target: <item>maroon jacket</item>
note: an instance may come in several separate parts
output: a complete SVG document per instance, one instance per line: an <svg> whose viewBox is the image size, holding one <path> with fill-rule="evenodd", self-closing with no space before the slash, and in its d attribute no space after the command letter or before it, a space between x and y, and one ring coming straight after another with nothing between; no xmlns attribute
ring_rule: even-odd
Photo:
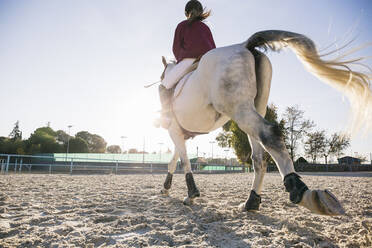
<svg viewBox="0 0 372 248"><path fill-rule="evenodd" d="M189 21L185 20L178 24L175 32L173 46L173 52L178 63L185 58L197 58L203 55L210 50L216 48L214 40L211 32L208 26L204 23L200 21L195 21L190 25Z"/></svg>

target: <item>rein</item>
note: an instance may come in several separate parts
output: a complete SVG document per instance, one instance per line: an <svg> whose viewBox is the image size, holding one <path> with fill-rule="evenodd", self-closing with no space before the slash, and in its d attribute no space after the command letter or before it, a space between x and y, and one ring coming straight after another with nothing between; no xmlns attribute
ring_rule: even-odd
<svg viewBox="0 0 372 248"><path fill-rule="evenodd" d="M157 82L152 83L144 86L144 88L148 88L156 84L161 83L161 81L157 81Z"/></svg>
<svg viewBox="0 0 372 248"><path fill-rule="evenodd" d="M151 83L149 84L144 86L144 88L148 88L156 84L161 83L162 80L164 79L165 73L166 70L168 65L166 65L162 74L159 81L153 82L155 83Z"/></svg>

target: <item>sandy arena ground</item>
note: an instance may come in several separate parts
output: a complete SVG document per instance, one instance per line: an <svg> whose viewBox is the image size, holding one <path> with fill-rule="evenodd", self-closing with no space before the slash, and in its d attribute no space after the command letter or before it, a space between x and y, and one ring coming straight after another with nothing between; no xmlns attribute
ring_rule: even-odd
<svg viewBox="0 0 372 248"><path fill-rule="evenodd" d="M290 202L279 175L274 173L266 175L261 210L255 213L242 213L237 210L238 205L247 199L253 174L195 175L195 179L202 195L192 207L183 206L182 201L186 193L185 175L175 175L171 195L166 197L159 194L166 175L45 175L28 174L0 176L0 247L167 247L171 246L194 247L372 247L372 178L372 174L363 174L359 177L337 176L320 176L308 175L302 176L310 188L329 188L344 205L347 215L339 217L327 217L311 214L305 209L298 207Z"/></svg>

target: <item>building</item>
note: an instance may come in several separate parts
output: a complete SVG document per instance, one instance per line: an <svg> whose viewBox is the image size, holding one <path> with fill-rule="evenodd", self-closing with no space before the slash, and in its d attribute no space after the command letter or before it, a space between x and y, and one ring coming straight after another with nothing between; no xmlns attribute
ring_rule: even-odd
<svg viewBox="0 0 372 248"><path fill-rule="evenodd" d="M361 164L362 160L361 159L349 156L346 156L338 159L338 164L349 164L347 165Z"/></svg>

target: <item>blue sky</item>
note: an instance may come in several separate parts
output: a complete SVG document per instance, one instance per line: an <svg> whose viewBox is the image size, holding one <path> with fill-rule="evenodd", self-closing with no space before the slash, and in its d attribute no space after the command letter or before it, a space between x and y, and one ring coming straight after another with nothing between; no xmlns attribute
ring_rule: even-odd
<svg viewBox="0 0 372 248"><path fill-rule="evenodd" d="M143 0L102 1L88 0L72 1L0 0L0 105L1 111L0 136L7 136L18 119L25 139L37 128L50 121L53 129L67 130L68 125L72 124L71 134L84 130L103 136L109 144L122 144L120 137L125 135L124 147L142 149L144 137L147 151L159 150L159 143L164 143L161 149L174 148L165 130L152 128L152 120L160 106L156 87L144 90L143 85L158 80L162 70L161 55L172 57L171 48L174 30L177 24L184 19L184 6L187 1L163 0L159 1ZM201 2L214 14L207 20L218 47L242 42L255 32L268 29L280 29L306 34L322 49L336 41L340 45L356 36L355 46L372 41L372 32L370 26L372 18L372 3L368 0L347 1L343 0L288 0L284 1L264 0L257 1L235 0L230 1L206 0ZM292 52L286 50L278 54L269 53L274 71L270 101L278 106L280 114L287 106L298 105L305 111L305 117L313 119L319 129L324 129L331 133L342 130L347 124L348 104L337 91L324 84L305 70ZM189 152L194 153L198 145L200 153L211 154L211 142L218 131L198 137L189 142ZM372 149L372 135L354 138L348 154L357 152L368 156ZM372 49L368 48L357 55L372 55ZM214 146L214 154L226 155L224 151ZM366 64L372 65L369 59Z"/></svg>

